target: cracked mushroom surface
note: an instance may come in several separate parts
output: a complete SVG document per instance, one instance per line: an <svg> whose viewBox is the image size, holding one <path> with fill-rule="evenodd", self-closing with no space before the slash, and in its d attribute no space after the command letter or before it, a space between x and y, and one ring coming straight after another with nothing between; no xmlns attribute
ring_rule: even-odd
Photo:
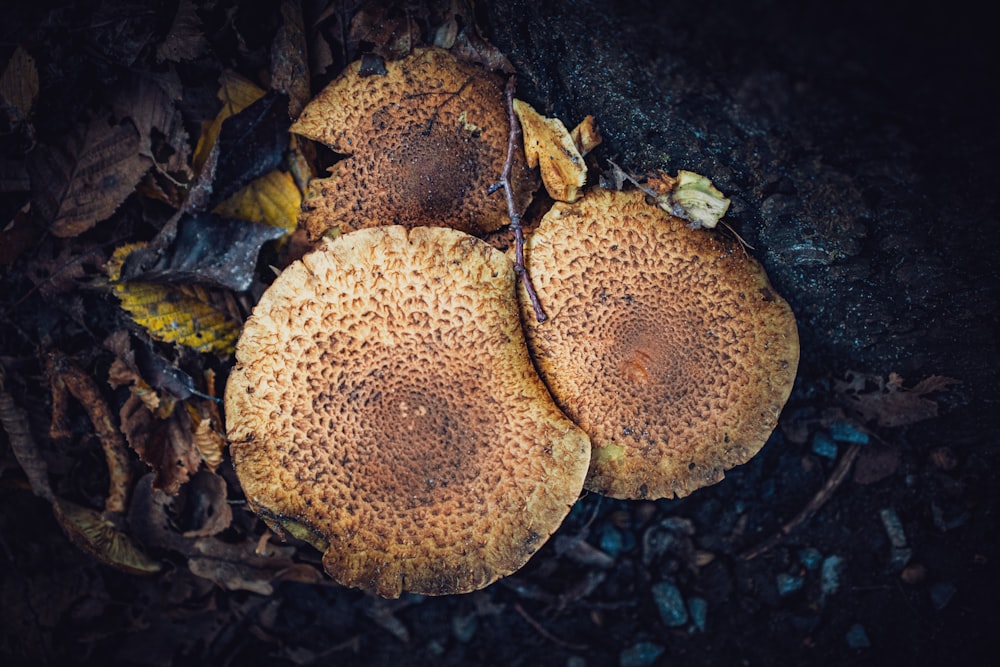
<svg viewBox="0 0 1000 667"><path fill-rule="evenodd" d="M643 192L594 190L575 204L556 203L525 243L526 263L549 321L537 323L521 289L523 319L530 348L542 376L561 408L590 435L594 450L585 488L618 498L677 498L722 479L725 470L749 460L766 442L791 391L799 358L797 327L790 306L773 290L762 267L736 244L706 230L696 230L646 201Z"/></svg>
<svg viewBox="0 0 1000 667"><path fill-rule="evenodd" d="M405 591L432 595L468 592L482 587L522 566L560 524L581 491L591 455L588 437L557 408L530 361L519 320L511 261L484 242L453 229L391 226L362 230L330 240L284 270L259 301L237 345L237 361L226 386L226 417L233 461L250 506L280 535L292 534L324 550L323 566L337 582L395 598Z"/></svg>
<svg viewBox="0 0 1000 667"><path fill-rule="evenodd" d="M331 176L312 180L299 220L314 242L335 228L342 232L380 225L449 226L480 237L509 223L504 197L487 193L503 172L510 128L504 98L504 77L456 58L448 51L433 47L418 49L404 59L386 62L386 73L363 76L360 61L352 64L308 104L290 131L328 145L333 151L349 156L331 166ZM511 177L517 206L523 213L538 185L537 175L527 166L522 145L518 145Z"/></svg>

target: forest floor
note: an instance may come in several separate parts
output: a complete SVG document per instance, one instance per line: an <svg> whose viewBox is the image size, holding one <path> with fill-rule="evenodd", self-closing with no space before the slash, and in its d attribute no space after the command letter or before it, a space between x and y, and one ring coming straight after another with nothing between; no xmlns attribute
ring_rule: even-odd
<svg viewBox="0 0 1000 667"><path fill-rule="evenodd" d="M1000 213L994 100L999 60L984 26L915 9L905 17L876 2L782 10L782 3L725 3L713 13L682 3L484 3L471 13L462 2L397 3L362 15L355 3L170 2L154 8L124 0L5 5L0 14L0 483L0 663L6 665L107 664L120 665L527 665L784 664L989 665L981 656L996 645L998 462L997 452L998 278L994 258ZM775 432L760 454L716 484L678 500L626 501L585 494L558 531L521 571L471 595L384 600L336 585L321 573L320 553L303 543L281 543L246 508L224 443L218 403L240 323L273 273L302 249L273 241L293 227L306 174L331 156L287 145L288 116L363 51L394 53L475 24L490 43L508 56L532 105L575 121L592 112L606 135L590 164L614 160L639 174L665 164L706 173L735 201L730 217L798 315L803 354L798 381ZM119 289L108 274L132 243L157 243L180 211L202 213L228 201L227 215L255 223L216 227L211 240L171 246L170 280ZM249 147L238 154L218 136L221 118L258 100L261 114L240 127ZM249 181L271 208L233 199ZM139 544L127 565L108 545ZM199 179L218 144L215 181ZM488 43L472 42L479 57L495 56ZM108 450L124 457L119 470L106 464ZM159 312L149 301L182 304Z"/></svg>

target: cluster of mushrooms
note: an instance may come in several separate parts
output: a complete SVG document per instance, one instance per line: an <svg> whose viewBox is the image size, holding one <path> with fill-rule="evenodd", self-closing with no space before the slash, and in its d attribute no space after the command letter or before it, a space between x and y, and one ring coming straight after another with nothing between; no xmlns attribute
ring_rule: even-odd
<svg viewBox="0 0 1000 667"><path fill-rule="evenodd" d="M487 193L507 166L514 205L523 212L539 184L535 164L561 151L576 161L569 146L548 151L517 145L512 167L507 159L509 127L503 78L433 47L387 64L384 73L366 76L356 62L309 104L291 130L347 156L311 185L301 220L318 247L285 269L264 294L242 332L224 400L233 461L249 505L278 535L302 539L322 551L324 569L338 582L393 598L405 591L433 595L474 591L520 568L558 527L584 489L618 498L676 497L721 480L726 469L749 460L765 443L790 392L798 363L798 339L793 312L771 287L762 268L738 244L672 215L642 190L583 190L583 179L554 186L563 195L528 236L523 255L547 319L539 322L509 255L482 239L511 222L503 195ZM541 165L552 181L561 176Z"/></svg>

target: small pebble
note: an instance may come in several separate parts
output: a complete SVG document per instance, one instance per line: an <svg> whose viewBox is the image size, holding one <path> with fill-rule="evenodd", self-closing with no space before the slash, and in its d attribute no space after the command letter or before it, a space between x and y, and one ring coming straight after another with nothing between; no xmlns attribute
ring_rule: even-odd
<svg viewBox="0 0 1000 667"><path fill-rule="evenodd" d="M688 608L692 622L694 626L694 630L698 632L704 632L706 628L707 618L707 601L701 597L691 597L688 601Z"/></svg>
<svg viewBox="0 0 1000 667"><path fill-rule="evenodd" d="M791 575L786 573L779 573L776 578L777 588L779 595L784 597L792 594L798 591L803 587L804 581L803 577Z"/></svg>
<svg viewBox="0 0 1000 667"><path fill-rule="evenodd" d="M812 451L818 455L832 460L837 458L838 452L838 447L832 438L824 432L817 432L812 439Z"/></svg>
<svg viewBox="0 0 1000 667"><path fill-rule="evenodd" d="M620 667L645 667L654 663L665 650L663 646L650 642L640 642L630 647L623 650L620 655Z"/></svg>
<svg viewBox="0 0 1000 667"><path fill-rule="evenodd" d="M869 435L849 422L834 422L830 427L830 432L833 439L838 442L864 445L869 443Z"/></svg>
<svg viewBox="0 0 1000 667"><path fill-rule="evenodd" d="M870 642L864 627L860 624L855 623L847 632L845 638L849 647L856 649L862 649L870 647Z"/></svg>
<svg viewBox="0 0 1000 667"><path fill-rule="evenodd" d="M953 471L958 465L958 458L954 451L950 447L944 446L940 446L931 451L930 456L931 462L939 469L945 471Z"/></svg>
<svg viewBox="0 0 1000 667"><path fill-rule="evenodd" d="M910 561L912 557L912 549L908 547L893 547L890 554L890 568L894 571L901 571Z"/></svg>
<svg viewBox="0 0 1000 667"><path fill-rule="evenodd" d="M905 547L907 543L905 533L900 518L894 509L890 508L885 508L880 511L881 518L886 533L892 545L898 548Z"/></svg>
<svg viewBox="0 0 1000 667"><path fill-rule="evenodd" d="M468 643L473 637L478 627L478 616L474 613L468 614L460 614L452 617L451 625L452 627L452 633L457 640L462 643Z"/></svg>
<svg viewBox="0 0 1000 667"><path fill-rule="evenodd" d="M678 627L684 625L688 620L688 613L682 596L678 588L669 582L660 582L653 585L651 591L660 616L664 624L670 627Z"/></svg>
<svg viewBox="0 0 1000 667"><path fill-rule="evenodd" d="M600 534L599 544L599 548L613 558L617 558L621 554L624 549L624 544L622 536L622 532L613 526L608 525L603 527Z"/></svg>
<svg viewBox="0 0 1000 667"><path fill-rule="evenodd" d="M930 586L929 590L931 601L935 609L939 611L945 608L951 601L957 591L955 586L947 582L939 582Z"/></svg>
<svg viewBox="0 0 1000 667"><path fill-rule="evenodd" d="M822 555L816 548L809 547L802 550L799 554L799 561L808 571L815 571L820 565L822 561Z"/></svg>
<svg viewBox="0 0 1000 667"><path fill-rule="evenodd" d="M924 565L917 563L912 563L903 568L900 574L900 577L903 582L910 585L915 585L921 583L926 579L927 571Z"/></svg>
<svg viewBox="0 0 1000 667"><path fill-rule="evenodd" d="M823 560L820 578L821 593L824 597L836 593L840 586L840 577L843 567L843 560L840 556L832 555Z"/></svg>

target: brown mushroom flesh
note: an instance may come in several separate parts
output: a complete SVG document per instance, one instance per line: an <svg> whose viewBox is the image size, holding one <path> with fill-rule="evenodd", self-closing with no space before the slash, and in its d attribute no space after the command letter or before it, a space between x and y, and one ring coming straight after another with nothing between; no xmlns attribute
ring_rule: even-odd
<svg viewBox="0 0 1000 667"><path fill-rule="evenodd" d="M487 244L453 229L387 227L361 230L330 241L287 268L261 298L240 339L226 392L228 432L234 463L249 504L280 534L294 533L324 549L323 566L339 582L394 598L404 591L445 595L478 589L520 567L556 529L581 491L591 451L586 435L558 410L531 364L519 322L510 260Z"/></svg>
<svg viewBox="0 0 1000 667"><path fill-rule="evenodd" d="M522 292L522 317L538 370L563 410L591 436L594 451L586 488L618 498L654 498L680 496L722 479L724 471L751 458L766 442L791 391L799 356L797 329L791 308L772 288L763 269L740 246L711 231L689 229L685 222L646 202L644 193L595 190L575 204L556 204L529 239L525 248L527 265L550 321L537 323Z"/></svg>

